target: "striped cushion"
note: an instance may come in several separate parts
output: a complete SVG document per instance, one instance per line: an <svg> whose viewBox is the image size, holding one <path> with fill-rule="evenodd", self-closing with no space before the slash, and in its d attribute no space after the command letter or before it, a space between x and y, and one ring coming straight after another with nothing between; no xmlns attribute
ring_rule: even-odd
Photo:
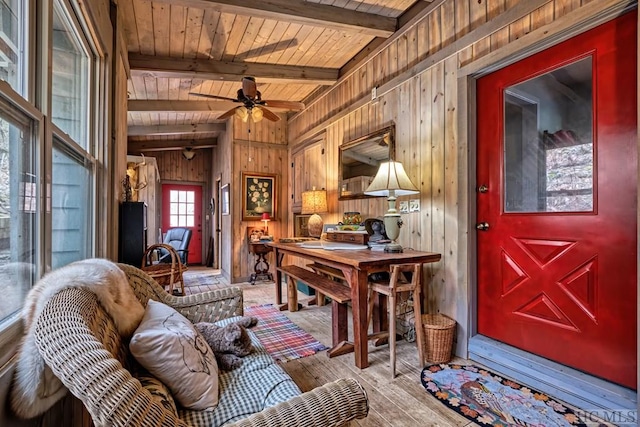
<svg viewBox="0 0 640 427"><path fill-rule="evenodd" d="M215 411L198 411L179 409L178 414L181 419L191 426L220 426L246 417L252 414L301 394L300 390L290 377L274 360L266 351L250 328L249 333L255 350L248 356L243 358L243 364L238 368L228 372L220 371L219 382L219 403ZM221 327L232 322L238 318L230 318L215 323Z"/></svg>

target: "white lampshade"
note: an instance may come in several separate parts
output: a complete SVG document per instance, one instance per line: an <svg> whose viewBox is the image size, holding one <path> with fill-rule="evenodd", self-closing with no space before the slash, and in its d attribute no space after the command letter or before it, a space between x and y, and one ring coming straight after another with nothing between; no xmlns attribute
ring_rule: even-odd
<svg viewBox="0 0 640 427"><path fill-rule="evenodd" d="M406 195L417 194L419 192L407 175L402 164L395 161L389 161L381 163L378 171L372 182L364 193L368 195L381 196L387 196L389 206L383 220L385 227L385 231L391 242L385 246L385 252L403 252L402 246L396 241L399 236L402 225L401 215L396 211L396 197Z"/></svg>
<svg viewBox="0 0 640 427"><path fill-rule="evenodd" d="M403 166L400 162L390 161L381 163L378 171L374 179L364 193L368 195L381 196L389 196L391 190L395 190L395 196L402 196L420 193L414 185L406 173Z"/></svg>

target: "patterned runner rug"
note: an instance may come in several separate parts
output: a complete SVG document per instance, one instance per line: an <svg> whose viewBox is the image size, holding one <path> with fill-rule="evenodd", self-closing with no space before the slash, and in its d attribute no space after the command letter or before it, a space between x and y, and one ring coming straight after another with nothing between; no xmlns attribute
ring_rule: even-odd
<svg viewBox="0 0 640 427"><path fill-rule="evenodd" d="M244 310L244 315L257 317L259 321L257 325L251 329L256 335L269 353L277 362L284 362L312 355L328 348L308 333L292 322L290 319L271 304L260 305L247 307Z"/></svg>
<svg viewBox="0 0 640 427"><path fill-rule="evenodd" d="M183 275L186 295L203 292L210 290L222 288L229 286L226 280L220 275L215 275L207 271L191 271L187 270Z"/></svg>
<svg viewBox="0 0 640 427"><path fill-rule="evenodd" d="M504 426L586 426L585 421L576 413L564 404L541 392L502 377L494 372L472 365L439 364L425 367L422 372L421 381L427 391L448 407L472 421L481 425Z"/></svg>

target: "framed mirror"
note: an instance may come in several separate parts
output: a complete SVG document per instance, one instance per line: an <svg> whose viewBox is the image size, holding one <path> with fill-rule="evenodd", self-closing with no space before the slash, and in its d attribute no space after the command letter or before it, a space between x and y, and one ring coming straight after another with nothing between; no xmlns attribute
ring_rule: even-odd
<svg viewBox="0 0 640 427"><path fill-rule="evenodd" d="M377 173L380 163L395 158L395 126L391 125L354 140L346 142L339 147L339 200L343 200L376 197L363 194Z"/></svg>

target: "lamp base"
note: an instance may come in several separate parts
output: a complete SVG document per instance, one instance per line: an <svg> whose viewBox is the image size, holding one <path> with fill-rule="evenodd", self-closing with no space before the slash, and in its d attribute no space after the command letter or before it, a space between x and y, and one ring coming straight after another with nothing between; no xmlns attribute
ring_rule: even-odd
<svg viewBox="0 0 640 427"><path fill-rule="evenodd" d="M391 253L402 253L403 251L403 247L399 244L394 242L390 242L392 243L387 244L384 249L384 252Z"/></svg>
<svg viewBox="0 0 640 427"><path fill-rule="evenodd" d="M313 214L309 219L307 225L308 234L312 237L320 237L322 233L323 229L323 221L321 217L317 214Z"/></svg>

